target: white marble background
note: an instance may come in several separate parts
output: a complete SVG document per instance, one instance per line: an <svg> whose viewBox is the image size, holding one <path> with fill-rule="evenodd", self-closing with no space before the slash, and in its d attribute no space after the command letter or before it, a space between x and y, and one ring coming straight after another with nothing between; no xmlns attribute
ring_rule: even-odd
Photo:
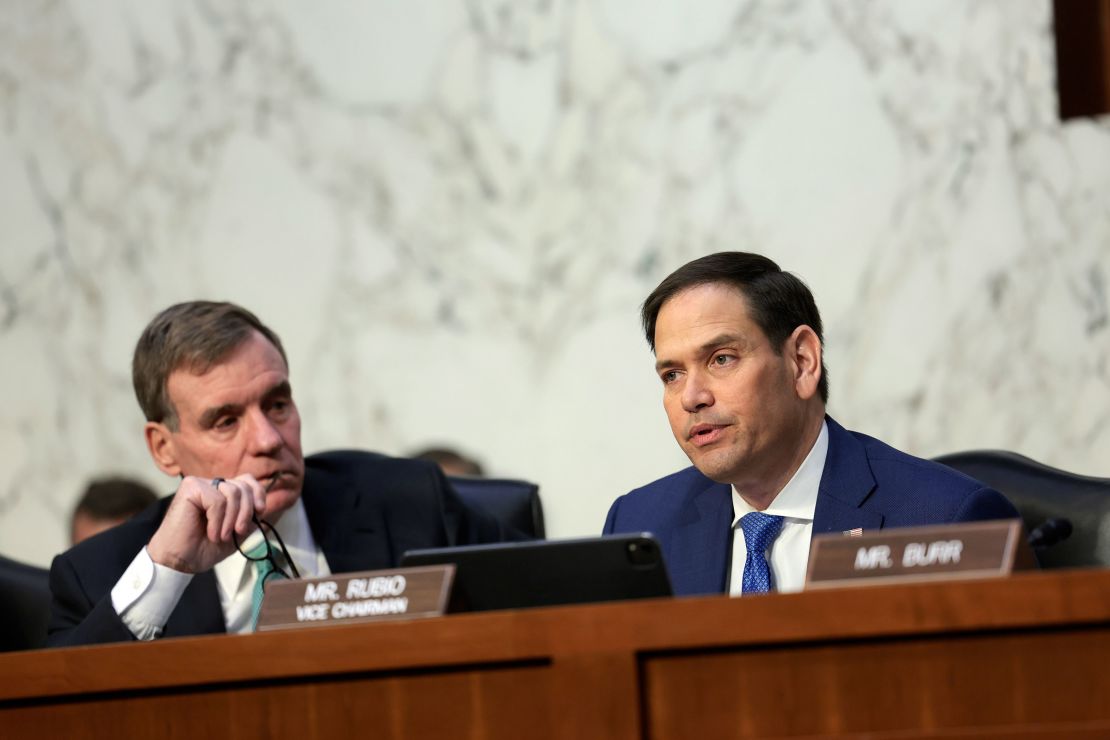
<svg viewBox="0 0 1110 740"><path fill-rule="evenodd" d="M336 1L10 0L0 13L0 553L43 564L64 545L67 511L90 474L129 472L170 490L146 456L128 374L132 345L149 316L171 302L198 297L234 299L254 310L284 337L309 450L354 445L398 454L429 442L453 443L481 458L494 473L540 481L552 536L595 533L613 497L685 464L667 429L647 348L638 332L637 305L664 275L692 257L727 248L763 251L810 282L825 316L834 416L922 456L966 448L1003 447L1089 474L1110 475L1110 339L1106 293L1110 267L1110 124L1105 120L1057 122L1048 0L758 2L754 0Z"/></svg>

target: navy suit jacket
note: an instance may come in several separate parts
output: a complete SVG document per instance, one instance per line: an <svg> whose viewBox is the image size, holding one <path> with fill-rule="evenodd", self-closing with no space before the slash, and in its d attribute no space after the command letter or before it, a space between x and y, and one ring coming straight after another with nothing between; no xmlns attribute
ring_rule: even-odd
<svg viewBox="0 0 1110 740"><path fill-rule="evenodd" d="M302 497L314 539L321 548L333 573L395 567L406 550L500 541L508 535L490 516L466 507L433 464L357 451L339 451L308 456ZM109 594L120 577L159 526L172 498L168 496L131 520L75 546L54 559L50 573L52 600L47 644L51 646L76 645L133 640L133 636L116 613ZM189 584L164 628L163 637L226 632L214 572L198 573Z"/></svg>
<svg viewBox="0 0 1110 740"><path fill-rule="evenodd" d="M935 524L965 521L1017 518L1019 513L1002 494L969 477L940 464L907 455L871 437L846 430L827 416L829 444L815 508L813 534ZM617 498L608 513L604 533L651 532L660 542L674 591L679 595L724 593L732 539L733 506L730 485L713 482L692 466Z"/></svg>

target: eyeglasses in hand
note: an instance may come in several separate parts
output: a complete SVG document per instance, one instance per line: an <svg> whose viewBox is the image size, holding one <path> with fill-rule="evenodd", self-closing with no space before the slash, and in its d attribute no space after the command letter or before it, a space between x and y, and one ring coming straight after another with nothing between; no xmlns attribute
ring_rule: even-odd
<svg viewBox="0 0 1110 740"><path fill-rule="evenodd" d="M270 561L271 569L265 578L267 580L276 573L280 573L285 579L302 578L280 535L271 524L255 515L251 519L262 533L264 542L266 547L265 554L261 556L253 556L244 551L236 533L232 532L234 542L239 552L243 557L252 562ZM270 538L270 534L276 539L281 551L284 562L288 565L290 570L286 571L278 562ZM263 589L266 584L264 580Z"/></svg>
<svg viewBox="0 0 1110 740"><path fill-rule="evenodd" d="M268 521L261 519L256 515L252 515L252 521L262 534L266 548L264 556L253 556L244 551L241 543L236 532L232 530L233 541L239 553L249 561L255 562L269 561L271 568L264 578L267 580L276 573L287 579L302 578L279 533ZM280 548L284 561L291 570L287 571L278 563L270 538L270 534L276 539ZM274 475L265 490L269 492L284 474L279 472ZM223 479L218 477L212 481L212 485L217 488ZM262 585L264 590L266 584L265 579Z"/></svg>

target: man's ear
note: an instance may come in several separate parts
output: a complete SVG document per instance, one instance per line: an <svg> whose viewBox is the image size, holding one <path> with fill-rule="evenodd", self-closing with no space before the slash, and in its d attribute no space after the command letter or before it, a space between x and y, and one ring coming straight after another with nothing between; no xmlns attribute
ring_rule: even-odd
<svg viewBox="0 0 1110 740"><path fill-rule="evenodd" d="M144 427L144 433L149 452L156 465L165 473L172 476L177 476L181 474L181 468L177 460L175 445L171 431L163 422L147 422Z"/></svg>
<svg viewBox="0 0 1110 740"><path fill-rule="evenodd" d="M820 340L812 328L807 325L801 325L795 329L785 345L793 364L795 389L800 399L809 400L818 393L818 387L822 372L822 348Z"/></svg>

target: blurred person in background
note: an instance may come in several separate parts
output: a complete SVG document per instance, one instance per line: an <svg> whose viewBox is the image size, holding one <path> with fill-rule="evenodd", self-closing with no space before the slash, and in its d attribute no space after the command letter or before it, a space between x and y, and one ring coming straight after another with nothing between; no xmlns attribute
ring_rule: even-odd
<svg viewBox="0 0 1110 740"><path fill-rule="evenodd" d="M475 460L449 447L427 447L409 456L415 459L428 461L437 464L446 476L484 477L484 472L482 465Z"/></svg>
<svg viewBox="0 0 1110 740"><path fill-rule="evenodd" d="M158 497L150 487L135 480L119 476L95 479L88 485L73 511L70 524L70 544L74 545L94 535L124 522L156 501Z"/></svg>

